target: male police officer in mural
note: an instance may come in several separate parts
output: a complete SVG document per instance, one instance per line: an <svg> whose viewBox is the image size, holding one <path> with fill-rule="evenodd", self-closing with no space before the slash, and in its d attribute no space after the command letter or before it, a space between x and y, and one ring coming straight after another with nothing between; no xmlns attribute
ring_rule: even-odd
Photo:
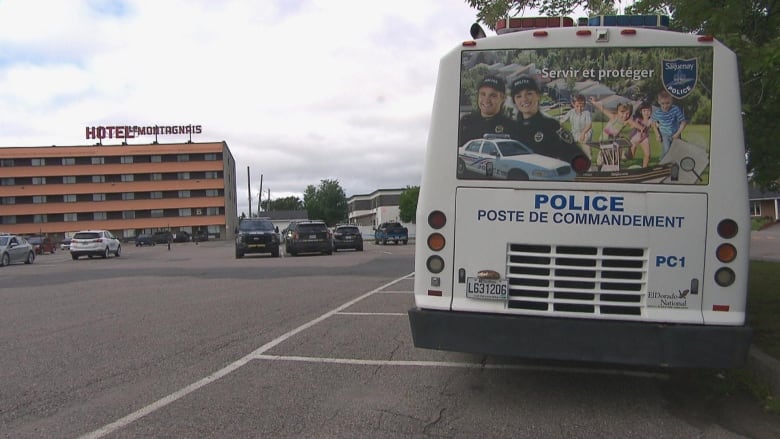
<svg viewBox="0 0 780 439"><path fill-rule="evenodd" d="M530 148L536 153L556 158L572 164L574 157L581 156L586 158L582 151L577 145L569 131L562 127L558 121L542 114L539 108L541 96L541 91L536 81L528 76L521 76L511 82L511 96L518 113L511 130L511 137L521 142Z"/></svg>
<svg viewBox="0 0 780 439"><path fill-rule="evenodd" d="M477 88L477 98L478 110L463 116L460 121L458 143L459 147L471 139L481 138L486 134L508 134L512 121L504 114L503 107L505 99L505 81L497 76L486 76L479 84Z"/></svg>

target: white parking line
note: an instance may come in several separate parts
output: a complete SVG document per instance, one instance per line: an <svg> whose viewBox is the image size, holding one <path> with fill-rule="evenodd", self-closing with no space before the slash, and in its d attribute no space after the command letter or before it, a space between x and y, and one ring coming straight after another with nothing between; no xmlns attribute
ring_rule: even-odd
<svg viewBox="0 0 780 439"><path fill-rule="evenodd" d="M387 313L365 312L341 312L337 314L339 315L362 316L408 316L408 313Z"/></svg>
<svg viewBox="0 0 780 439"><path fill-rule="evenodd" d="M247 355L212 374L202 379L164 397L128 415L87 434L83 435L78 439L97 439L120 429L147 415L152 413L205 386L227 375L243 366L253 359L259 359L263 357L263 353L267 351L293 336L342 311L362 300L388 287L413 276L413 273L394 280L362 295L284 334Z"/></svg>

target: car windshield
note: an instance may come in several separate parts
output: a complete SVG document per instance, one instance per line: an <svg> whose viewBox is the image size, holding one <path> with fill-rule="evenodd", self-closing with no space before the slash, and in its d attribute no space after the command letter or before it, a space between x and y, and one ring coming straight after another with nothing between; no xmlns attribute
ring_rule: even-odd
<svg viewBox="0 0 780 439"><path fill-rule="evenodd" d="M42 238L38 237L31 237L27 239L28 242L32 244L39 244L42 242Z"/></svg>
<svg viewBox="0 0 780 439"><path fill-rule="evenodd" d="M96 239L100 238L100 234L96 232L81 232L75 234L73 239Z"/></svg>
<svg viewBox="0 0 780 439"><path fill-rule="evenodd" d="M273 223L269 221L244 221L240 223L239 230L242 231L273 231L274 229Z"/></svg>
<svg viewBox="0 0 780 439"><path fill-rule="evenodd" d="M524 155L531 154L532 151L522 144L518 142L503 142L499 144L499 149L503 157L509 156Z"/></svg>
<svg viewBox="0 0 780 439"><path fill-rule="evenodd" d="M359 231L357 227L340 227L336 230L339 232L344 233L358 233Z"/></svg>
<svg viewBox="0 0 780 439"><path fill-rule="evenodd" d="M0 236L0 246L7 246L10 239L8 236Z"/></svg>
<svg viewBox="0 0 780 439"><path fill-rule="evenodd" d="M320 232L326 230L326 226L323 224L299 224L297 228L299 232L307 233L312 232Z"/></svg>

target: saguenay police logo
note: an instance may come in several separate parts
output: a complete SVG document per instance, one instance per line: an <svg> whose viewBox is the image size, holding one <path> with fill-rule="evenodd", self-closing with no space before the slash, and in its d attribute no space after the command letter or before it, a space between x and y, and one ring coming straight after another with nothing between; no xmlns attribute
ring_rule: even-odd
<svg viewBox="0 0 780 439"><path fill-rule="evenodd" d="M695 58L685 60L681 59L671 60L662 60L662 80L665 88L674 98L681 99L687 96L692 92L696 85L698 77L698 60Z"/></svg>

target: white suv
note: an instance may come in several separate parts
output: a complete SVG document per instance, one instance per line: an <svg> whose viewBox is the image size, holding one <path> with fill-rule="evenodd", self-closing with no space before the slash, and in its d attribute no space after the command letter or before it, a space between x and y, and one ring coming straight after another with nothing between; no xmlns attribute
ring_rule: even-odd
<svg viewBox="0 0 780 439"><path fill-rule="evenodd" d="M94 256L101 256L107 259L112 252L118 258L121 253L121 246L119 241L111 232L104 230L89 230L87 231L81 231L76 233L71 240L70 251L73 260L77 260L81 255L87 255L90 259Z"/></svg>

